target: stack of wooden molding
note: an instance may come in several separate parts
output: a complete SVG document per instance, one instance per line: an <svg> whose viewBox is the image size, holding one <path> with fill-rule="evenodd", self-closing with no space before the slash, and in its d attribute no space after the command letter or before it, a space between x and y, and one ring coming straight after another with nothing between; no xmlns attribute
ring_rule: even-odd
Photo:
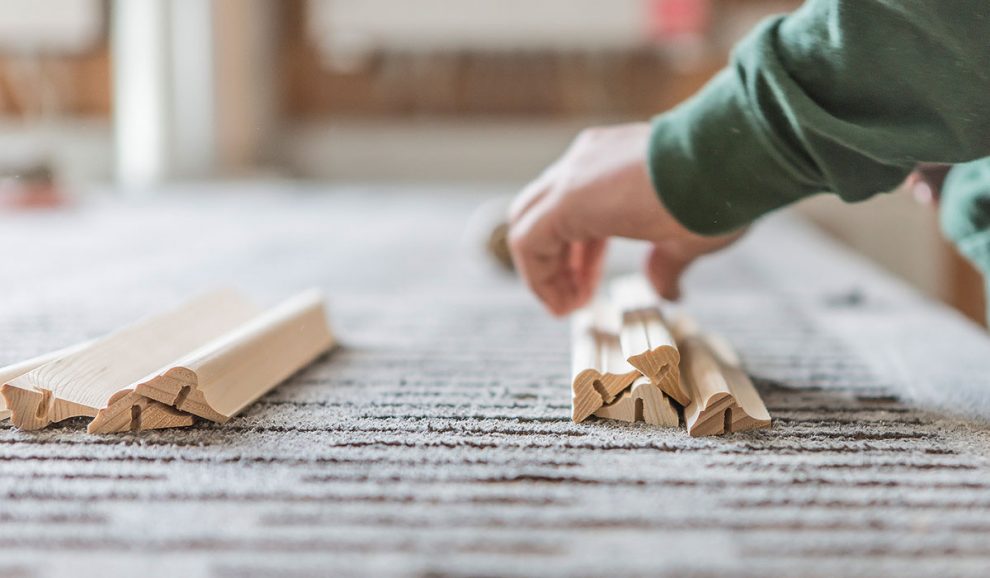
<svg viewBox="0 0 990 578"><path fill-rule="evenodd" d="M0 419L8 418L19 429L36 430L72 417L85 416L93 418L88 427L89 433L109 433L190 426L196 416L222 424L333 346L335 341L327 324L323 296L315 290L302 293L269 310L263 310L234 290L222 290L202 296L173 310L143 320L101 338L0 369Z"/></svg>
<svg viewBox="0 0 990 578"><path fill-rule="evenodd" d="M771 418L760 396L741 366L740 360L725 340L701 332L693 321L683 316L673 327L667 324L652 290L641 277L622 278L611 284L608 297L600 299L575 315L572 326L572 420L578 423L591 416L630 422L641 421L659 426L676 427L683 423L691 436L715 435L770 427Z"/></svg>

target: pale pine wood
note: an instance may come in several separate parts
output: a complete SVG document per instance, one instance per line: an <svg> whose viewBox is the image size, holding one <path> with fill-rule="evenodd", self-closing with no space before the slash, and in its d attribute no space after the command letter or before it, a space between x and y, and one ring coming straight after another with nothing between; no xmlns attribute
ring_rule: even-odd
<svg viewBox="0 0 990 578"><path fill-rule="evenodd" d="M139 394L215 422L224 423L267 392L333 347L335 341L327 323L323 296L317 291L309 291L292 298L179 360L165 370L136 385L135 391Z"/></svg>
<svg viewBox="0 0 990 578"><path fill-rule="evenodd" d="M0 386L21 376L32 371L37 368L61 357L75 353L83 349L92 343L92 341L88 341L83 343L52 352L40 355L30 359L1 368L0 369ZM9 418L11 413L7 408L5 398L0 395L0 421Z"/></svg>
<svg viewBox="0 0 990 578"><path fill-rule="evenodd" d="M588 307L574 314L572 324L572 420L577 423L583 421L604 404L612 402L618 394L630 386L640 373L630 365L623 355L617 331L619 327L618 313L604 301L597 301Z"/></svg>
<svg viewBox="0 0 990 578"><path fill-rule="evenodd" d="M51 423L77 416L95 417L119 391L214 339L227 333L256 315L260 310L234 290L223 290L204 295L170 312L149 318L113 333L79 352L59 358L5 384L1 391L12 413L11 421L17 428L29 430L41 429Z"/></svg>
<svg viewBox="0 0 990 578"><path fill-rule="evenodd" d="M679 423L679 414L668 396L647 377L641 375L630 388L620 394L614 401L599 408L594 413L596 417L632 422L641 421L654 425L668 427L677 427Z"/></svg>
<svg viewBox="0 0 990 578"><path fill-rule="evenodd" d="M610 291L614 305L621 311L622 318L621 341L622 350L630 364L652 380L662 391L684 407L691 402L690 394L681 381L679 368L680 358L676 342L670 331L659 307L659 301L655 293L641 275L618 278L610 284Z"/></svg>
<svg viewBox="0 0 990 578"><path fill-rule="evenodd" d="M183 427L191 426L194 422L194 416L157 401L149 399L130 390L121 390L111 398L107 407L100 411L90 423L86 431L92 434L106 434Z"/></svg>
<svg viewBox="0 0 990 578"><path fill-rule="evenodd" d="M623 311L623 328L621 334L622 349L630 364L652 380L654 384L669 396L683 406L691 402L690 394L682 383L679 370L680 354L658 308L654 307Z"/></svg>
<svg viewBox="0 0 990 578"><path fill-rule="evenodd" d="M685 380L692 391L692 401L684 410L685 421L689 434L693 436L720 435L727 433L770 427L771 418L763 402L748 376L741 368L721 361L713 348L701 336L693 335L685 338L680 344L682 359L682 369Z"/></svg>

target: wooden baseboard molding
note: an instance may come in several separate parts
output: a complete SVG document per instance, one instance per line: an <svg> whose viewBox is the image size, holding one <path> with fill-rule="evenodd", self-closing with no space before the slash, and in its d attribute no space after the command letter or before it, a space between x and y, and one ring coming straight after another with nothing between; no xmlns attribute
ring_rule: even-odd
<svg viewBox="0 0 990 578"><path fill-rule="evenodd" d="M624 357L616 330L618 326L618 313L605 302L596 302L586 309L575 313L572 323L572 420L577 423L583 421L604 405L613 401L619 393L628 388L640 374Z"/></svg>
<svg viewBox="0 0 990 578"><path fill-rule="evenodd" d="M107 408L101 409L87 427L88 433L97 434L120 433L192 426L195 419L193 415L178 410L166 404L144 397L133 391L124 390L117 393L110 401Z"/></svg>
<svg viewBox="0 0 990 578"><path fill-rule="evenodd" d="M685 339L681 344L682 360L685 379L692 391L693 402L684 408L685 421L689 434L693 436L718 435L770 427L771 419L766 407L748 376L740 367L734 366L718 355L713 347L702 337L694 336Z"/></svg>
<svg viewBox="0 0 990 578"><path fill-rule="evenodd" d="M654 384L651 379L645 376L640 376L627 390L623 392L611 403L604 405L594 412L595 417L618 420L633 423L637 421L664 427L677 427L679 423L679 415L677 410L671 402L670 398Z"/></svg>
<svg viewBox="0 0 990 578"><path fill-rule="evenodd" d="M319 292L309 291L287 301L181 359L157 375L137 385L136 393L214 422L224 423L267 392L333 347L336 342L328 326L323 297Z"/></svg>
<svg viewBox="0 0 990 578"><path fill-rule="evenodd" d="M92 343L91 340L83 343L52 352L40 355L30 359L1 368L0 369L0 386L5 384L59 358L67 356L80 351ZM6 399L0 394L0 421L9 418L11 413L7 408Z"/></svg>
<svg viewBox="0 0 990 578"><path fill-rule="evenodd" d="M637 276L618 278L610 284L610 295L615 306L620 310L622 318L621 339L622 350L629 363L645 375L666 394L683 406L691 402L689 393L681 382L679 369L680 355L675 341L661 311L658 297L642 276Z"/></svg>
<svg viewBox="0 0 990 578"><path fill-rule="evenodd" d="M579 423L590 416L631 422L642 421L655 425L675 427L682 421L678 410L683 409L683 422L691 436L717 435L770 427L771 418L758 392L744 370L738 355L727 341L719 337L702 333L692 318L681 315L673 325L668 325L657 297L644 278L636 276L617 279L608 286L611 300L601 299L575 314L572 323L572 420Z"/></svg>
<svg viewBox="0 0 990 578"><path fill-rule="evenodd" d="M94 417L108 406L118 392L216 338L228 333L257 315L259 309L235 291L225 290L205 295L167 313L145 319L96 341L79 351L60 357L6 383L0 390L11 412L11 422L20 429L35 430L71 417L82 416Z"/></svg>

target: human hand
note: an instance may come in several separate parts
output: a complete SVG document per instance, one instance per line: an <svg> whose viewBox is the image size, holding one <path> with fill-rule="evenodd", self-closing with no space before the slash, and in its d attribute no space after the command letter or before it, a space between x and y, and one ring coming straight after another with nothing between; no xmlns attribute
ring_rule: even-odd
<svg viewBox="0 0 990 578"><path fill-rule="evenodd" d="M575 139L564 155L521 191L510 208L509 246L515 266L530 288L554 315L564 315L585 304L594 294L601 279L606 242L612 236L648 241L653 245L646 267L647 277L662 296L669 299L679 298L679 278L690 263L699 256L721 248L737 239L741 233L715 237L700 236L684 228L663 206L651 183L647 169L647 149L650 127L646 122L585 130Z"/></svg>

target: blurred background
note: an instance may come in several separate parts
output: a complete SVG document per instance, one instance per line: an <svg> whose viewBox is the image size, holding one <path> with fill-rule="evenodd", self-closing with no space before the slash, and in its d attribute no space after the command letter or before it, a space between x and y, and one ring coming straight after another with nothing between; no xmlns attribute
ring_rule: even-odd
<svg viewBox="0 0 990 578"><path fill-rule="evenodd" d="M731 46L765 15L789 11L801 3L793 0L5 0L0 3L0 200L5 211L39 210L100 193L145 198L175 182L227 180L234 182L293 179L332 182L494 184L512 191L554 159L582 126L650 118L692 94L726 63ZM794 209L872 260L982 324L984 304L981 279L939 236L935 212L900 192L852 207L822 196Z"/></svg>

